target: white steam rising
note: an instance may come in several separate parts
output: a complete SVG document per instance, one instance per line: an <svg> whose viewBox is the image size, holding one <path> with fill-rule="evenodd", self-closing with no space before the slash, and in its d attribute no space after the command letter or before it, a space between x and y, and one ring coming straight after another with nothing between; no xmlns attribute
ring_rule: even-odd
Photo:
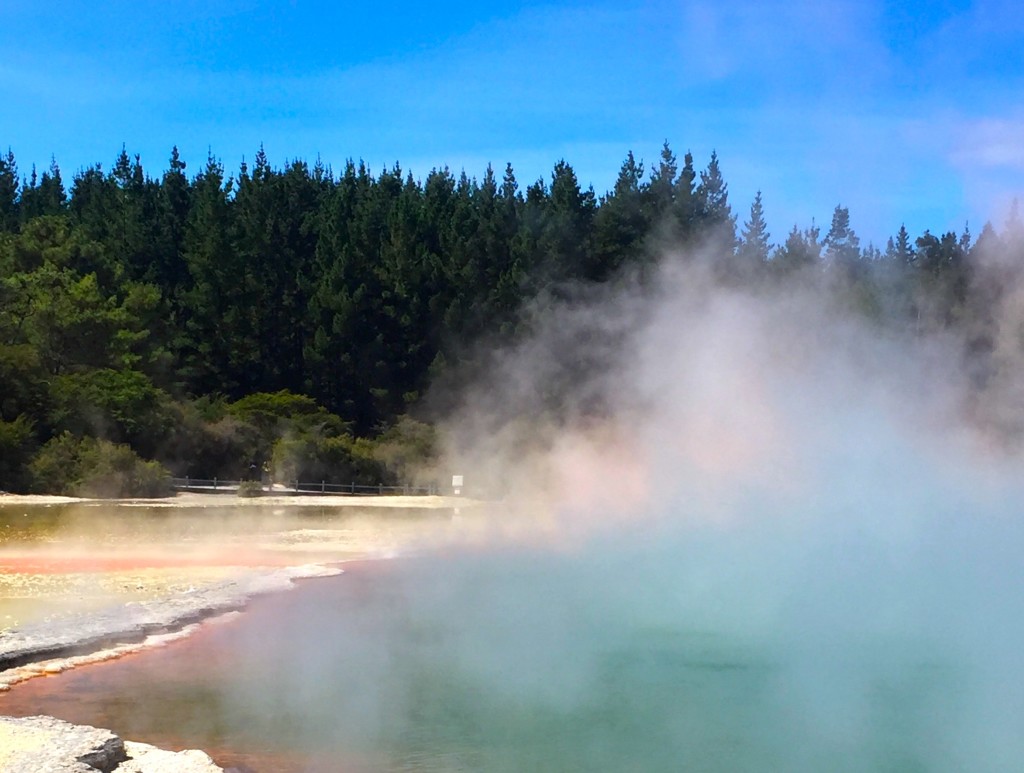
<svg viewBox="0 0 1024 773"><path fill-rule="evenodd" d="M857 508L860 499L877 504L878 493L898 509L900 497L922 494L930 484L949 485L957 478L968 491L995 484L990 469L1006 462L984 452L989 442L965 419L971 388L963 376L957 340L910 339L841 312L825 293L799 284L756 292L717 288L702 269L668 266L653 291L623 290L617 297L557 308L537 323L537 335L501 360L491 379L470 398L452 431L454 466L486 490L508 492L510 501L541 500L558 520L574 512L592 525L629 513L651 520L763 519L768 503L824 518L821 508ZM763 502L750 509L747 495Z"/></svg>
<svg viewBox="0 0 1024 773"><path fill-rule="evenodd" d="M316 608L295 610L318 635L282 645L263 635L253 648L285 648L300 667L268 686L318 708L316 724L348 748L387 748L396 769L569 770L1003 771L1024 768L1024 489L1020 458L975 417L1011 410L1014 402L979 390L961 368L963 344L952 335L923 338L892 332L849 313L814 282L751 291L719 287L700 265L670 260L654 282L576 301L551 304L533 320L535 334L513 351L500 354L451 427L451 469L464 474L469 492L501 494L502 503L463 520L470 545L398 565L368 604L345 604L337 617ZM994 384L1012 383L1014 371L1006 365ZM247 692L239 702L251 710L259 702Z"/></svg>
<svg viewBox="0 0 1024 773"><path fill-rule="evenodd" d="M503 492L506 507L486 522L492 557L469 570L437 565L435 582L447 588L433 614L452 621L449 645L493 690L509 672L537 698L554 693L571 702L596 685L614 631L634 629L698 632L724 637L719 646L751 647L775 665L765 721L775 736L817 739L801 755L798 743L776 761L788 769L1004 770L1024 764L1024 493L1021 460L996 433L1021 425L1012 385L1024 382L1013 343L1017 294L1009 291L996 315L997 370L984 391L964 375L963 342L951 333L924 338L891 331L848 312L815 282L751 291L718 287L700 265L669 261L651 288L551 308L535 321L536 335L503 358L453 428L454 466L486 490ZM523 537L546 544L559 559L490 583L502 541ZM507 559L516 566L537 564L537 547ZM974 421L978 414L1002 418L1002 427ZM903 728L898 739L880 742L895 727Z"/></svg>

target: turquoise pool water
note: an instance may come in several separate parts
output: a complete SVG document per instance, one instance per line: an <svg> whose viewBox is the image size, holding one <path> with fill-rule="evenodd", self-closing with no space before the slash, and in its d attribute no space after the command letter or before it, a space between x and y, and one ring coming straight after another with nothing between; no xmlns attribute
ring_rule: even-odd
<svg viewBox="0 0 1024 773"><path fill-rule="evenodd" d="M987 771L1024 769L1024 703L1016 656L992 664L990 657L1017 647L976 650L973 639L931 624L891 615L892 602L876 598L877 616L857 622L871 598L844 597L835 572L787 584L783 563L710 578L701 567L699 544L672 565L664 551L567 554L541 550L465 552L356 565L340 577L306 582L293 592L261 599L245 614L163 650L26 683L0 699L0 713L45 713L115 729L125 737L178 747L205 747L221 764L256 771L671 771ZM882 585L903 577L870 564ZM738 559L718 552L715 562ZM927 609L927 597L911 596Z"/></svg>

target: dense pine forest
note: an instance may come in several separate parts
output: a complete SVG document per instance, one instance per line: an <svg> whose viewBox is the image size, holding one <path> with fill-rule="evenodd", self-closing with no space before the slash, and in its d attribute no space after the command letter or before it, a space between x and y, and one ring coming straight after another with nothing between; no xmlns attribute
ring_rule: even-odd
<svg viewBox="0 0 1024 773"><path fill-rule="evenodd" d="M476 350L512 342L529 331L522 310L541 293L571 294L574 288L638 277L667 250L710 257L711 270L723 285L764 289L811 278L873 324L919 336L952 329L960 331L978 380L987 379L996 345L994 316L1024 265L1024 231L1015 210L999 230L986 223L975 240L968 232L911 235L901 227L884 246L861 245L846 208L836 206L829 227L797 226L774 241L766 228L761 194L741 213L734 212L716 154L699 170L688 152L680 161L667 144L649 170L629 153L612 191L600 196L581 186L571 165L559 160L549 177L521 187L510 164L500 175L488 167L481 179L436 169L420 181L396 166L376 173L352 161L339 170L298 160L273 169L262 150L232 173L212 154L202 169L188 171L175 149L163 174L152 176L124 149L108 171L99 165L79 171L67 184L56 162L41 172L20 170L13 152L0 157L0 490L112 495L165 493L168 475L238 478L267 463L279 479L406 483L416 462L431 455L433 436L427 387L471 362Z"/></svg>

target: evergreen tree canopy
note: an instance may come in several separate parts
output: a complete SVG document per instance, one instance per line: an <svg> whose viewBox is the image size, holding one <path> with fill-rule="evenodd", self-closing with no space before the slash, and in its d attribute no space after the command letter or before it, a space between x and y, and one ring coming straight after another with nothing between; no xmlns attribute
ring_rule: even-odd
<svg viewBox="0 0 1024 773"><path fill-rule="evenodd" d="M921 332L958 326L968 331L973 360L996 356L996 312L1024 271L1024 225L1015 206L1001 230L987 223L975 242L968 231L912 237L902 225L883 251L861 247L846 207L836 206L824 239L817 225L794 228L773 247L759 190L738 235L718 154L698 173L689 151L679 160L666 141L651 166L627 152L611 191L597 197L565 159L523 191L510 162L499 176L489 165L480 179L442 167L418 179L396 164L375 174L361 161L348 160L340 171L297 159L275 169L263 148L231 175L213 154L191 176L175 147L162 174L148 175L140 158L122 146L107 171L99 164L79 170L67 190L57 161L20 179L13 151L0 156L0 461L0 489L32 486L32 469L75 468L84 459L133 461L115 444L128 443L130 453L151 457L166 449L165 464L188 474L238 474L256 459L276 461L290 470L377 480L393 473L368 450L379 435L396 469L404 466L400 435L421 446L429 433L407 415L422 410L430 383L457 368L482 364L481 349L517 340L530 326L525 310L537 297L574 297L601 283L656 277L647 267L663 250L711 256L718 280L759 291L763 283L822 283L875 323ZM294 433L287 443L273 437L261 411L273 413L274 431ZM599 367L599 363L570 363L566 370Z"/></svg>

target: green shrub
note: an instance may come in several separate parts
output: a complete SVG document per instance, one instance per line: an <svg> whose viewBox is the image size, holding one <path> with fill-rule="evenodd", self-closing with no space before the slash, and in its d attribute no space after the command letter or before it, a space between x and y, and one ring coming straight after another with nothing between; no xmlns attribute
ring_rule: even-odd
<svg viewBox="0 0 1024 773"><path fill-rule="evenodd" d="M34 490L43 493L53 493L77 496L108 498L127 497L161 497L171 495L170 477L166 469L158 463L142 459L129 446L91 438L78 438L66 432L47 443L40 451L30 465Z"/></svg>
<svg viewBox="0 0 1024 773"><path fill-rule="evenodd" d="M132 370L98 369L66 374L56 377L51 384L51 396L54 403L50 418L52 425L58 430L65 430L77 435L102 435L118 443L128 443L141 454L153 456L160 444L164 442L173 425L170 397L162 390L156 387L145 374Z"/></svg>
<svg viewBox="0 0 1024 773"><path fill-rule="evenodd" d="M386 465L378 456L379 448L376 442L367 438L354 438L348 437L343 439L355 471L355 479L357 483L362 482L370 484L381 483L392 486L398 482L396 476L390 472Z"/></svg>
<svg viewBox="0 0 1024 773"><path fill-rule="evenodd" d="M33 490L38 493L51 494L71 494L78 481L80 462L80 455L82 440L72 435L67 431L47 442L31 462L29 466Z"/></svg>
<svg viewBox="0 0 1024 773"><path fill-rule="evenodd" d="M277 439L289 431L307 432L314 431L329 435L337 435L348 431L348 424L336 415L329 412L310 397L292 393L286 389L275 393L253 393L231 404L228 408L229 414L256 426L265 437L271 440Z"/></svg>
<svg viewBox="0 0 1024 773"><path fill-rule="evenodd" d="M194 403L177 403L172 406L173 425L165 441L157 450L155 457L177 476L231 479L239 479L245 476L252 462L267 458L269 448L263 449L258 431L255 427L232 416L224 415L209 421L202 414L202 408Z"/></svg>
<svg viewBox="0 0 1024 773"><path fill-rule="evenodd" d="M36 446L36 440L34 436L32 422L21 414L13 421L7 422L0 420L0 490L21 493L27 491L30 485L30 476L28 466Z"/></svg>
<svg viewBox="0 0 1024 773"><path fill-rule="evenodd" d="M396 423L383 432L376 440L372 452L373 458L380 462L399 480L410 483L420 477L431 480L435 477L432 473L436 461L438 442L436 429L432 425L420 422L407 416L400 416Z"/></svg>
<svg viewBox="0 0 1024 773"><path fill-rule="evenodd" d="M49 409L49 396L47 388L47 375L40 365L37 353L28 345L0 345L0 420L13 421L23 414L37 421L45 416ZM0 305L3 301L2 292L0 292ZM0 331L4 325L0 320Z"/></svg>
<svg viewBox="0 0 1024 773"><path fill-rule="evenodd" d="M325 481L333 483L347 484L352 482L362 485L392 484L395 480L386 467L376 456L376 446L372 440L358 439L346 434L333 437L308 436L283 438L274 443L271 461L274 478L284 482L299 481L310 482Z"/></svg>
<svg viewBox="0 0 1024 773"><path fill-rule="evenodd" d="M262 485L259 481L242 481L239 485L237 493L239 497L251 498L263 496L264 492Z"/></svg>

